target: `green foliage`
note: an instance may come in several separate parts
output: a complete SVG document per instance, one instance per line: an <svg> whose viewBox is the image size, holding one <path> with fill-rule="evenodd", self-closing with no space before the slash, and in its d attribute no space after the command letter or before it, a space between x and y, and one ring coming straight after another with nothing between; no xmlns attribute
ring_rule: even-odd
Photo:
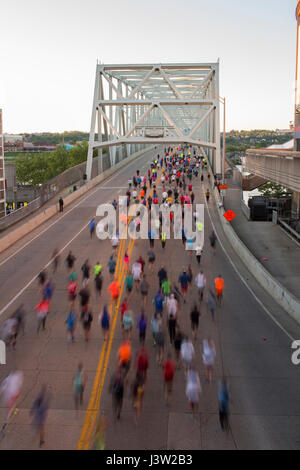
<svg viewBox="0 0 300 470"><path fill-rule="evenodd" d="M73 144L79 141L86 140L88 139L89 135L88 133L79 131L66 131L62 133L42 133L24 134L25 141L30 142L36 145L53 145L57 144L57 145L62 143L64 138L64 143Z"/></svg>
<svg viewBox="0 0 300 470"><path fill-rule="evenodd" d="M283 144L287 142L293 138L293 132L281 135L277 131L259 130L244 131L246 130L238 131L233 130L226 134L226 153L240 152L244 152L251 148L265 148L270 146L274 144Z"/></svg>
<svg viewBox="0 0 300 470"><path fill-rule="evenodd" d="M62 145L57 146L55 151L48 153L28 153L18 156L15 161L16 165L17 181L21 184L29 184L38 185L46 182L69 168L85 161L87 157L88 144L85 140L83 142L68 150Z"/></svg>
<svg viewBox="0 0 300 470"><path fill-rule="evenodd" d="M290 196L292 193L292 191L280 185L270 182L267 183L259 187L259 191L264 195L262 196L267 196L276 198Z"/></svg>

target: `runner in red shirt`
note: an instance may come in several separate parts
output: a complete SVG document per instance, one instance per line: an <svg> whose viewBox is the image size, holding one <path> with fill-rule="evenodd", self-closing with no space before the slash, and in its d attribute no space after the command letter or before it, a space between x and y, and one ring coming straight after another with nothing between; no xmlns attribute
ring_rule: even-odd
<svg viewBox="0 0 300 470"><path fill-rule="evenodd" d="M141 378L144 384L146 383L147 373L147 372L149 365L149 360L150 356L148 350L144 347L142 347L137 351L135 364L137 368L137 373Z"/></svg>
<svg viewBox="0 0 300 470"><path fill-rule="evenodd" d="M166 360L164 361L163 366L164 374L165 394L165 400L167 404L169 400L169 398L170 394L171 395L172 391L173 381L175 373L176 364L175 363L171 358L171 354L169 353Z"/></svg>

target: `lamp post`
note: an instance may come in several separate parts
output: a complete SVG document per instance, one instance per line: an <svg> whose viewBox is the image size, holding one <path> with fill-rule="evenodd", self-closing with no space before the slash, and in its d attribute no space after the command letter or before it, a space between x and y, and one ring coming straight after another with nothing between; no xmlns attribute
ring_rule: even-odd
<svg viewBox="0 0 300 470"><path fill-rule="evenodd" d="M297 42L296 65L296 75L295 98L295 119L294 128L295 136L294 151L300 151L300 0L297 0L296 18L297 20Z"/></svg>
<svg viewBox="0 0 300 470"><path fill-rule="evenodd" d="M226 100L225 96L224 98L219 97L219 101L223 104L223 155L222 174L222 183L225 184L225 171L226 151Z"/></svg>
<svg viewBox="0 0 300 470"><path fill-rule="evenodd" d="M213 98L218 100L222 105L223 103L223 147L222 166L222 184L225 184L225 170L226 150L226 98L220 97L222 96L217 95L212 91Z"/></svg>

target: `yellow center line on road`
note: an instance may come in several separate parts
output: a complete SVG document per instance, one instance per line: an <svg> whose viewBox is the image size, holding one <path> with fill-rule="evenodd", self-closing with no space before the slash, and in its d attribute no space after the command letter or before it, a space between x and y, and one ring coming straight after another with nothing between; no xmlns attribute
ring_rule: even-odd
<svg viewBox="0 0 300 470"><path fill-rule="evenodd" d="M112 322L112 329L109 336L109 341L102 346L102 349L92 390L91 396L87 410L79 441L77 446L77 450L89 450L90 445L100 404L101 397L107 370L108 363L110 356L111 347L117 320L120 303L124 289L126 273L126 267L124 262L122 263L123 254L125 249L126 239L121 239L118 253L117 266L115 277L120 284L120 291ZM130 260L134 244L134 240L130 239L128 247L128 255ZM163 171L156 180L156 185L160 182ZM127 224L127 229L130 222L131 217L128 217ZM151 197L152 196L154 189L153 187L150 192ZM111 301L110 313L112 309L112 303ZM108 347L106 348L108 342Z"/></svg>
<svg viewBox="0 0 300 470"><path fill-rule="evenodd" d="M112 324L112 328L109 337L108 347L106 353L105 361L101 376L99 382L98 391L94 408L89 415L89 428L81 447L80 446L80 450L89 450L90 446L93 435L95 424L100 406L101 397L102 393L107 370L108 366L108 362L110 358L110 354L118 317L118 312L123 291L125 283L126 271L125 266L123 263L121 278L122 287L119 294L118 301L116 306ZM130 255L132 251L134 243L134 240L131 239L129 243L128 250L128 254Z"/></svg>
<svg viewBox="0 0 300 470"><path fill-rule="evenodd" d="M78 444L77 449L82 449L85 441L87 433L89 429L91 420L94 412L97 411L96 404L99 391L100 376L102 371L102 367L105 355L106 345L107 347L107 341L105 341L102 346L100 357L93 386L91 395L87 409L83 426ZM121 265L120 259L122 259L125 243L125 239L122 239L119 246L117 261L117 268L115 276L116 280L119 276L118 272ZM112 302L111 302L109 311L112 312Z"/></svg>

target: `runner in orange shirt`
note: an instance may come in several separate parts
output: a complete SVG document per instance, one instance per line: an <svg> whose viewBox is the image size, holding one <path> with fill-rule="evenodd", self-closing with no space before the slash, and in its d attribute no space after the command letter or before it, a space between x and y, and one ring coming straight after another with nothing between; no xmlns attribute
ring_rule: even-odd
<svg viewBox="0 0 300 470"><path fill-rule="evenodd" d="M126 341L123 341L119 349L118 354L119 363L119 367L124 370L124 378L125 378L128 372L130 367L131 353L131 342L128 340L124 340Z"/></svg>
<svg viewBox="0 0 300 470"><path fill-rule="evenodd" d="M111 301L114 303L112 304L116 304L117 301L119 296L120 290L120 284L117 282L119 281L114 280L109 286L107 291L111 293Z"/></svg>
<svg viewBox="0 0 300 470"><path fill-rule="evenodd" d="M223 290L225 285L224 280L219 273L219 277L215 278L215 285L217 298L219 302L219 305L221 305L222 298L223 294Z"/></svg>

